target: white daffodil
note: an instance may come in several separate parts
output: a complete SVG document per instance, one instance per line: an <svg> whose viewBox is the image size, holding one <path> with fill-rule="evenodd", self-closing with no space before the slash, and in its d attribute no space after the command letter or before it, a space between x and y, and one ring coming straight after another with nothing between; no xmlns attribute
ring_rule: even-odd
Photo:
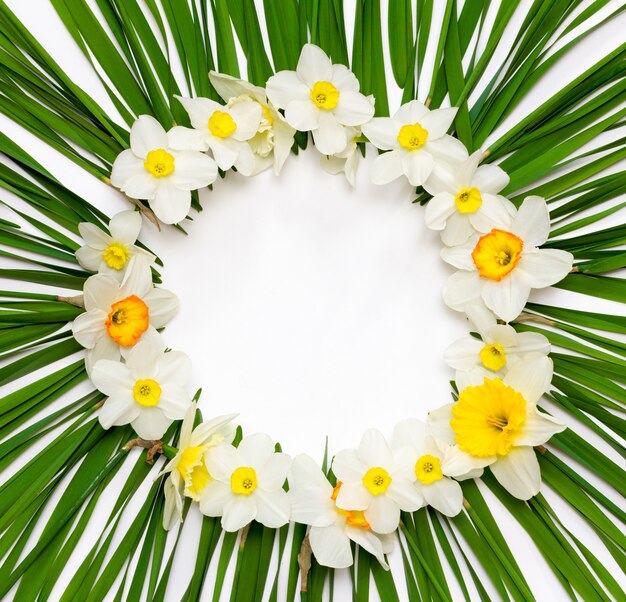
<svg viewBox="0 0 626 602"><path fill-rule="evenodd" d="M228 109L242 102L254 102L261 106L261 119L255 134L247 141L255 156L256 164L253 173L258 173L273 165L275 175L279 174L291 150L294 140L295 129L287 123L285 119L268 100L265 89L228 75L210 71L209 78L214 88L227 104Z"/></svg>
<svg viewBox="0 0 626 602"><path fill-rule="evenodd" d="M337 478L342 484L336 499L337 507L343 510L359 510L364 512L364 517L375 532L383 534L392 533L398 527L401 511L414 512L424 504L424 498L413 485L415 479L413 456L410 447L391 449L380 432L374 429L370 429L365 432L358 448L340 451L334 458L332 468Z"/></svg>
<svg viewBox="0 0 626 602"><path fill-rule="evenodd" d="M166 352L161 337L157 336L137 343L125 358L125 362L103 359L94 364L90 377L95 386L108 397L99 412L99 421L105 429L115 426L130 424L140 437L147 440L159 440L173 421L183 419L192 399L185 388L191 372L191 363L187 355L178 351Z"/></svg>
<svg viewBox="0 0 626 602"><path fill-rule="evenodd" d="M466 304L479 298L501 319L508 322L516 318L521 312L528 299L531 289L545 288L562 280L572 270L573 254L562 250L537 248L547 240L550 228L549 212L544 198L531 196L526 198L506 230L495 228L480 237L474 235L466 244L455 247L442 249L441 255L444 260L461 270L449 278L444 289L444 301L453 309L462 311Z"/></svg>
<svg viewBox="0 0 626 602"><path fill-rule="evenodd" d="M332 486L315 461L304 453L294 458L289 478L289 497L291 501L291 516L293 521L311 526L308 533L312 551L319 564L333 568L345 568L354 564L350 541L354 542L373 555L385 569L389 568L383 555L391 552L393 545L392 535L378 535L371 528L362 511L347 511L337 507L336 500L342 485L339 481L336 487Z"/></svg>
<svg viewBox="0 0 626 602"><path fill-rule="evenodd" d="M133 244L138 238L142 223L140 213L133 210L121 212L112 217L108 226L110 235L94 224L89 222L83 222L78 225L80 234L85 243L76 252L76 257L81 266L88 270L114 276L119 280L123 278L130 260L135 255L144 255L148 260L150 265L155 261L155 256Z"/></svg>
<svg viewBox="0 0 626 602"><path fill-rule="evenodd" d="M196 403L192 403L188 408L182 423L178 445L178 451L173 459L168 462L159 476L169 474L164 484L165 502L163 516L163 526L167 531L182 520L183 498L186 496L197 502L211 478L206 465L206 461L212 451L219 443L232 443L235 435L236 429L232 421L237 414L220 416L203 422L194 428L194 421L196 414Z"/></svg>
<svg viewBox="0 0 626 602"><path fill-rule="evenodd" d="M548 339L540 333L528 332L517 333L512 326L494 323L481 334L481 339L467 336L457 340L447 348L444 358L447 364L459 373L467 371L476 372L479 377L503 376L516 363L522 360L526 354L536 352L548 355L551 348Z"/></svg>
<svg viewBox="0 0 626 602"><path fill-rule="evenodd" d="M360 151L357 142L361 134L359 128L346 128L348 139L347 147L342 151L333 155L322 155L320 162L322 166L328 173L335 174L343 172L350 185L356 187L356 172L359 160Z"/></svg>
<svg viewBox="0 0 626 602"><path fill-rule="evenodd" d="M459 164L451 165L441 163L424 183L424 187L433 197L427 204L425 212L425 223L430 229L442 231L442 241L449 246L463 244L474 232L487 233L493 228L505 228L510 224L511 216L515 214L515 207L507 198L497 194L509 184L509 176L500 167L489 164L479 165L483 152L478 150Z"/></svg>
<svg viewBox="0 0 626 602"><path fill-rule="evenodd" d="M86 349L86 365L88 373L96 362L101 359L117 360L124 355L145 335L158 335L155 329L163 327L178 310L179 304L177 297L169 291L153 287L150 268L145 257L137 255L131 259L126 273L121 283L111 276L104 274L97 274L87 279L84 286L84 299L85 311L74 320L72 328L74 338Z"/></svg>
<svg viewBox="0 0 626 602"><path fill-rule="evenodd" d="M429 413L429 421L433 435L452 445L456 444L460 450L489 466L499 483L515 497L524 500L530 499L539 492L541 481L540 469L533 447L544 444L553 435L564 430L565 426L552 417L538 410L537 402L550 386L553 370L552 361L544 354L529 354L523 360L516 363L503 378L483 378L481 382L475 373L461 373L457 382L460 392L458 401Z"/></svg>
<svg viewBox="0 0 626 602"><path fill-rule="evenodd" d="M343 152L349 141L349 134L345 126L354 127L361 126L374 116L374 101L359 92L359 82L352 72L342 64L334 65L322 49L312 44L306 44L302 49L297 66L296 71L281 71L270 77L266 84L267 96L275 106L285 111L285 118L290 125L300 131L311 131L316 147L322 154L331 155Z"/></svg>
<svg viewBox="0 0 626 602"><path fill-rule="evenodd" d="M425 502L446 516L456 516L463 508L463 492L457 480L480 477L483 471L483 462L475 459L459 450L457 446L451 445L430 435L426 425L419 420L408 419L397 424L394 430L394 444L399 447L407 446L412 449L415 475L416 479L414 486L424 498Z"/></svg>
<svg viewBox="0 0 626 602"><path fill-rule="evenodd" d="M206 151L210 149L217 164L223 171L234 167L244 176L252 175L255 167L255 158L251 148L247 142L257 134L262 115L261 106L255 102L238 103L231 107L227 107L207 98L189 98L177 97L187 112L193 128L178 126L169 131L173 148L192 149L196 151Z"/></svg>
<svg viewBox="0 0 626 602"><path fill-rule="evenodd" d="M415 100L402 106L391 118L385 117L375 118L362 126L363 133L373 145L382 150L387 151L376 158L372 166L371 179L376 184L386 184L403 175L407 177L412 186L421 186L425 184L432 173L437 162L445 161L455 163L463 160L467 153L463 144L458 140L446 134L450 127L457 112L456 108L437 109L431 111L420 102Z"/></svg>
<svg viewBox="0 0 626 602"><path fill-rule="evenodd" d="M186 217L189 212L191 201L191 191L203 188L214 182L217 176L217 168L214 161L206 155L190 148L175 150L173 145L172 130L168 133L152 116L142 115L133 124L130 134L130 148L119 154L112 166L111 183L132 198L148 200L156 217L166 224L178 223Z"/></svg>
<svg viewBox="0 0 626 602"><path fill-rule="evenodd" d="M212 478L203 490L200 500L200 509L203 514L214 517L221 516L222 527L226 531L238 531L253 520L271 528L277 528L287 523L290 517L290 502L283 487L291 465L291 459L287 454L274 452L274 444L268 435L259 433L244 437L237 448L224 442L213 449L207 460L207 469Z"/></svg>

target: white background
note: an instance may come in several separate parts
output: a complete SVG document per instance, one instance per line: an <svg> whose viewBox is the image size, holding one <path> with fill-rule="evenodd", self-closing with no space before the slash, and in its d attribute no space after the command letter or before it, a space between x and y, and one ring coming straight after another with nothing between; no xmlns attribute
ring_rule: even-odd
<svg viewBox="0 0 626 602"><path fill-rule="evenodd" d="M451 271L439 258L439 238L423 226L423 208L413 204L413 190L402 180L380 189L367 181L373 152L360 164L356 190L342 178L322 171L315 149L290 157L279 179L268 171L250 180L231 173L202 198L204 210L184 225L189 237L167 226L161 233L146 221L141 239L166 262L162 284L181 298L181 311L165 331L167 345L188 352L195 366L190 391L202 387L201 409L206 417L238 411L244 432L267 431L291 454L307 452L320 461L327 436L331 452L357 445L363 429L374 426L389 435L395 422L409 416L424 419L428 411L449 401L452 372L441 361L446 345L467 332L466 319L443 306L440 290ZM95 76L56 16L48 0L12 0L7 2L62 67L105 107L115 113ZM89 176L3 117L0 125L69 187L110 215L127 207L122 196ZM502 131L622 42L626 19L620 18L585 41L509 118ZM495 500L492 505L539 601L566 599L559 585L524 532L510 521ZM191 513L174 572L170 600L178 600L191 572L198 515ZM618 313L622 310L601 301L591 308L587 299L550 291L536 298L555 304L566 297L569 305ZM589 535L589 528L563 509L567 525L579 536ZM102 500L96 520L103 524L115 498L113 491L108 500ZM391 111L399 106L400 92L389 76ZM619 571L601 548L591 546L615 576ZM346 21L351 40L353 3L346 1ZM434 32L440 20L443 2L436 2ZM83 545L73 561L75 567L89 546ZM65 574L54 593L60 595L69 576ZM0 218L15 219L6 208L0 207ZM559 510L562 504L547 491L548 498ZM516 32L511 26L504 37L510 41ZM399 567L399 554L392 555L392 563ZM608 13L622 3L609 2ZM436 39L429 46L430 65ZM27 381L19 379L10 390ZM402 591L403 578L395 579ZM345 588L345 574L338 581Z"/></svg>

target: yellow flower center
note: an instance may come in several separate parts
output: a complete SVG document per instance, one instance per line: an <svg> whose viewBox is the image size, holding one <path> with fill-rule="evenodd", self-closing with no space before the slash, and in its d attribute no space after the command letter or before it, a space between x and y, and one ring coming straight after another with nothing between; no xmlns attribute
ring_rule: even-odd
<svg viewBox="0 0 626 602"><path fill-rule="evenodd" d="M200 495L206 486L212 479L211 475L208 471L204 461L205 446L197 446L184 449L181 454L178 463L177 468L185 483L185 495L191 498L195 501L199 501Z"/></svg>
<svg viewBox="0 0 626 602"><path fill-rule="evenodd" d="M174 170L174 159L173 155L163 149L149 151L144 162L144 168L155 177L159 178L169 176Z"/></svg>
<svg viewBox="0 0 626 602"><path fill-rule="evenodd" d="M127 262L130 255L126 246L120 243L113 242L110 245L106 247L102 253L102 257L107 266L113 269L118 270L123 269Z"/></svg>
<svg viewBox="0 0 626 602"><path fill-rule="evenodd" d="M455 197L455 202L457 210L461 213L475 213L481 206L483 201L479 189L475 187L463 188Z"/></svg>
<svg viewBox="0 0 626 602"><path fill-rule="evenodd" d="M213 112L208 121L208 128L212 135L222 139L231 136L233 132L237 129L237 125L230 114L223 111L217 110Z"/></svg>
<svg viewBox="0 0 626 602"><path fill-rule="evenodd" d="M339 98L339 91L333 84L327 81L317 81L310 91L310 98L320 109L331 110L337 106Z"/></svg>
<svg viewBox="0 0 626 602"><path fill-rule="evenodd" d="M497 281L501 280L511 272L520 260L524 242L517 236L509 232L492 228L491 232L480 237L472 253L474 263L481 277Z"/></svg>
<svg viewBox="0 0 626 602"><path fill-rule="evenodd" d="M488 370L497 371L506 366L507 361L504 349L501 345L493 343L495 344L488 344L483 347L480 352L480 358L483 364Z"/></svg>
<svg viewBox="0 0 626 602"><path fill-rule="evenodd" d="M263 104L259 103L261 107L262 113L262 119L266 121L268 126L272 126L274 122L274 118L268 106Z"/></svg>
<svg viewBox="0 0 626 602"><path fill-rule="evenodd" d="M122 300L115 303L111 306L111 310L105 323L105 327L110 338L123 347L130 347L136 344L136 343L149 326L149 310L146 304L137 296L132 295Z"/></svg>
<svg viewBox="0 0 626 602"><path fill-rule="evenodd" d="M345 510L335 506L338 513L345 518L347 524L351 526L362 528L366 530L372 528L366 519L363 511L357 510ZM342 485L342 481L338 481L331 496L332 501L336 501L340 489Z"/></svg>
<svg viewBox="0 0 626 602"><path fill-rule="evenodd" d="M385 493L392 481L392 479L389 474L384 468L378 467L373 467L366 472L362 479L363 484L369 492L376 496Z"/></svg>
<svg viewBox="0 0 626 602"><path fill-rule="evenodd" d="M152 407L158 405L161 395L161 387L154 379L140 379L135 382L133 389L133 395L135 402L144 407Z"/></svg>
<svg viewBox="0 0 626 602"><path fill-rule="evenodd" d="M456 441L462 451L477 457L486 457L494 455L507 455L511 449L515 440L521 433L526 421L526 400L518 391L506 385L499 378L491 379L485 378L484 384L465 388L461 393L457 403L453 406L450 424L456 435Z"/></svg>
<svg viewBox="0 0 626 602"><path fill-rule="evenodd" d="M428 131L422 127L418 122L414 124L408 124L402 126L398 134L397 139L402 147L410 151L418 150L420 148L426 143L428 136Z"/></svg>
<svg viewBox="0 0 626 602"><path fill-rule="evenodd" d="M441 463L438 457L426 454L428 455L421 456L417 461L415 465L415 474L417 479L423 484L428 485L443 478L443 474L441 468Z"/></svg>
<svg viewBox="0 0 626 602"><path fill-rule="evenodd" d="M231 488L232 492L238 495L245 495L247 496L253 493L257 487L257 480L256 471L250 467L238 467L231 475Z"/></svg>

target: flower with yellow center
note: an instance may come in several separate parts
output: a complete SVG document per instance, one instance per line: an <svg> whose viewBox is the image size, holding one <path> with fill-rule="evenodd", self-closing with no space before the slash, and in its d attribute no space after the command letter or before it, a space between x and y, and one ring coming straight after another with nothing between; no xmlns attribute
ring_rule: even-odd
<svg viewBox="0 0 626 602"><path fill-rule="evenodd" d="M109 337L118 344L123 347L130 347L136 344L140 338L147 329L150 323L148 307L144 301L135 295L131 295L123 299L112 304L111 309L106 320L105 325Z"/></svg>
<svg viewBox="0 0 626 602"><path fill-rule="evenodd" d="M518 317L527 301L531 290L548 287L562 280L572 269L573 257L571 253L560 250L539 248L548 238L550 227L549 214L545 200L539 197L532 196L526 198L506 229L492 227L486 234L472 236L465 244L442 249L441 255L444 260L460 270L449 278L444 289L444 299L447 305L458 311L465 311L468 306L482 303L503 321L509 322Z"/></svg>
<svg viewBox="0 0 626 602"><path fill-rule="evenodd" d="M152 266L156 258L151 254L135 245L141 228L141 214L133 210L121 212L112 217L108 225L110 235L94 224L85 222L79 224L79 231L85 243L76 252L76 257L81 266L90 271L108 274L121 281L132 257L136 255L143 255Z"/></svg>
<svg viewBox="0 0 626 602"><path fill-rule="evenodd" d="M424 185L425 189L434 197L427 204L425 212L425 223L430 228L441 232L442 241L449 247L465 243L475 233L486 233L495 228L505 230L510 226L511 220L515 213L515 206L499 193L509 184L509 176L499 167L492 164L480 164L484 154L478 150L470 156L465 152L459 161L441 163Z"/></svg>
<svg viewBox="0 0 626 602"><path fill-rule="evenodd" d="M72 331L76 340L87 349L86 366L89 374L95 362L101 359L118 360L122 354L126 355L133 346L145 338L158 337L156 329L164 327L178 310L178 300L175 295L162 289L154 289L149 258L142 254L132 256L121 282L116 278L107 274L98 274L86 279L83 292L85 311L76 318L72 325Z"/></svg>
<svg viewBox="0 0 626 602"><path fill-rule="evenodd" d="M232 421L237 415L220 416L200 423L194 429L194 421L197 409L196 403L192 403L187 410L182 424L178 444L178 451L174 458L169 461L164 468L161 475L169 475L164 485L165 503L163 522L164 528L169 530L182 519L183 498L187 496L198 503L203 492L212 479L207 467L207 460L216 446L222 443L232 443L236 430Z"/></svg>
<svg viewBox="0 0 626 602"><path fill-rule="evenodd" d="M175 166L174 156L169 152L163 149L158 149L149 151L144 162L144 169L156 178L161 178L169 176L174 172Z"/></svg>
<svg viewBox="0 0 626 602"><path fill-rule="evenodd" d="M477 477L482 474L483 462L474 460L454 447L437 438L433 437L424 423L414 419L407 419L397 424L394 430L394 447L407 447L412 451L411 462L414 472L414 487L424 499L425 503L447 516L455 516L461 511L463 503L462 489L456 479L460 480Z"/></svg>
<svg viewBox="0 0 626 602"><path fill-rule="evenodd" d="M481 330L481 338L466 336L452 343L445 352L444 358L447 364L457 370L456 380L464 380L463 372L474 372L478 377L482 376L493 378L494 374L502 376L509 370L511 366L520 361L529 353L539 353L547 355L550 351L550 345L548 339L541 334L532 332L516 332L512 326L499 324L492 318L491 322L486 324Z"/></svg>
<svg viewBox="0 0 626 602"><path fill-rule="evenodd" d="M174 148L172 130L168 132L151 116L141 114L131 128L130 139L130 148L121 152L114 161L110 180L112 185L120 189L131 198L147 200L152 210L158 219L166 224L178 223L186 217L190 209L191 201L191 191L204 188L214 182L217 176L217 166L212 158L189 147L177 150Z"/></svg>
<svg viewBox="0 0 626 602"><path fill-rule="evenodd" d="M333 472L342 484L336 499L337 508L351 511L358 510L364 512L364 518L375 532L384 534L391 533L397 528L401 511L413 512L423 505L423 498L413 485L416 478L410 458L411 450L407 448L391 449L381 433L374 429L369 429L364 434L358 449L340 451L333 460Z"/></svg>
<svg viewBox="0 0 626 602"><path fill-rule="evenodd" d="M274 444L269 436L261 433L244 437L237 448L227 443L219 443L206 458L207 469L212 478L203 489L200 500L200 509L203 514L216 517L220 515L223 529L230 532L239 530L253 520L271 528L277 528L287 523L290 517L290 504L288 496L283 487L291 465L291 459L287 454L274 452Z"/></svg>
<svg viewBox="0 0 626 602"><path fill-rule="evenodd" d="M348 128L359 127L368 122L374 115L374 100L359 93L359 83L355 76L343 65L334 65L321 48L312 44L305 44L302 49L297 66L295 71L280 71L268 79L266 89L269 100L276 107L284 110L285 119L290 126L300 131L311 131L316 148L324 155L333 155L343 152L350 140Z"/></svg>
<svg viewBox="0 0 626 602"><path fill-rule="evenodd" d="M351 542L356 543L377 558L383 567L388 568L384 555L390 552L393 545L392 535L382 535L375 532L369 523L363 510L353 509L346 510L335 505L344 484L339 480L334 488L320 468L311 457L301 454L294 458L289 477L289 492L292 520L310 526L308 534L313 554L319 564L335 568L346 568L353 564Z"/></svg>
<svg viewBox="0 0 626 602"><path fill-rule="evenodd" d="M391 117L377 117L362 126L363 133L375 147L386 152L379 155L372 166L371 179L375 184L386 184L404 175L412 186L425 186L429 179L452 160L462 160L466 152L465 147L456 139L446 133L449 129L455 116L457 109L453 108L430 110L417 100L405 104Z"/></svg>
<svg viewBox="0 0 626 602"><path fill-rule="evenodd" d="M197 151L210 151L220 169L227 170L233 167L241 174L247 176L252 175L255 167L255 158L248 142L257 133L262 117L262 107L256 102L245 102L235 103L230 106L225 106L207 98L190 98L176 97L189 115L192 127L175 126L170 132L172 147L181 150L193 149Z"/></svg>
<svg viewBox="0 0 626 602"><path fill-rule="evenodd" d="M431 433L458 450L456 463L461 463L469 457L480 465L488 466L498 481L515 497L526 500L538 493L541 482L540 470L533 447L545 444L552 435L564 430L565 426L550 416L538 410L537 402L549 388L552 376L552 361L542 353L530 353L511 367L503 379L483 377L481 383L477 374L463 373L464 378L456 382L460 392L458 401L429 414Z"/></svg>
<svg viewBox="0 0 626 602"><path fill-rule="evenodd" d="M184 353L173 351L166 352L160 335L156 335L140 342L128 353L125 363L109 360L100 360L95 363L91 375L91 379L95 386L108 397L99 413L99 419L104 429L129 423L141 438L152 440L156 440L162 437L173 421L182 419L191 403L191 399L185 388L191 372L190 360Z"/></svg>

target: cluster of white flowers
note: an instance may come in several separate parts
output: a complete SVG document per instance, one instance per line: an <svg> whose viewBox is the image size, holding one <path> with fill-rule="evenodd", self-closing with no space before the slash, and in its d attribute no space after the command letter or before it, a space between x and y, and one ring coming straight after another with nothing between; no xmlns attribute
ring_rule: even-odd
<svg viewBox="0 0 626 602"><path fill-rule="evenodd" d="M221 518L223 529L234 532L254 520L274 529L292 520L308 525L312 550L320 564L338 568L352 564L352 541L371 553L384 565L402 511L413 512L427 504L449 517L458 514L464 505L460 480L480 477L486 467L512 495L524 501L537 494L542 480L534 449L565 427L536 406L551 384L553 367L548 339L533 332L518 333L509 323L520 315L532 289L548 287L563 279L572 267L573 256L565 251L538 248L548 239L550 223L546 200L531 195L518 208L501 194L510 181L505 171L494 165L481 165L481 150L469 155L463 144L448 134L457 109L430 110L418 101L407 102L390 118L374 118L374 99L359 93L359 81L344 65L334 65L321 49L308 43L303 49L296 71L281 71L268 80L266 90L225 75L210 73L211 82L226 104L203 98L179 99L188 114L193 128L176 126L167 133L152 117L141 116L132 128L130 146L114 163L111 182L131 196L147 200L159 220L175 224L188 214L192 191L214 182L218 168L251 175L272 166L278 175L292 147L296 131L310 132L326 168L355 182L358 143L366 139L383 152L373 161L372 182L383 185L401 176L433 195L424 212L427 227L441 232L443 259L457 269L444 288L444 301L452 308L466 313L481 338L468 336L450 345L444 359L454 370L459 399L429 414L427 425L411 418L398 424L389 443L378 430L367 430L358 448L337 452L326 475L308 455L291 457L278 451L268 434L253 434L235 442L234 415L216 417L193 428L197 408L184 389L191 365L181 352L166 351L157 330L169 320L179 304L173 294L153 286L150 268L155 258L134 244L142 221L138 212L125 212L112 218L108 234L91 224L80 224L85 244L77 253L80 264L99 273L86 281L84 293L85 312L74 321L74 335L87 350L87 368L95 385L109 397L99 413L103 427L130 423L143 439L160 439L173 421L183 419L177 453L166 466L164 526L169 529L181 519L184 496L198 502L202 514Z"/></svg>

